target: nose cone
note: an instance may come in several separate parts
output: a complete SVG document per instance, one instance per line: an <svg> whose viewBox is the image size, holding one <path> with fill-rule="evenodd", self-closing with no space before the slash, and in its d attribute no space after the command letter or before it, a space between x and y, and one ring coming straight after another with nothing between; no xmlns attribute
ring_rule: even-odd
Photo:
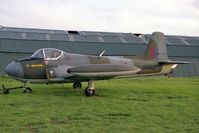
<svg viewBox="0 0 199 133"><path fill-rule="evenodd" d="M6 68L6 72L5 70L6 74L8 74L9 76L18 77L22 78L24 76L23 69L20 63L18 62L13 62L9 64L8 64Z"/></svg>

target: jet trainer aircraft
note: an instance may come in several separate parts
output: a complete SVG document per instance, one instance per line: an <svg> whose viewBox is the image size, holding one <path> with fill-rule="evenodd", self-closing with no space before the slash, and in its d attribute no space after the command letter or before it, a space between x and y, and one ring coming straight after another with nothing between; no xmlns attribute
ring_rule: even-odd
<svg viewBox="0 0 199 133"><path fill-rule="evenodd" d="M178 64L185 64L189 62L172 61L168 59L167 49L165 42L164 34L160 32L154 32L151 37L145 52L141 55L129 57L117 57L103 56L104 51L99 56L95 56L75 54L67 53L61 50L53 48L43 48L38 50L30 57L25 58L17 60L9 64L6 68L6 73L15 79L20 81L24 83L44 83L48 84L53 83L73 83L73 88L81 88L82 86L81 82L88 82L88 86L84 91L86 96L94 96L95 92L94 80L102 80L115 78L122 77L141 76L154 75L168 75L172 73ZM10 89L23 88L25 92L32 92L32 89L28 87L27 88L25 84L21 87L9 88L5 88L3 85L4 94L8 94Z"/></svg>

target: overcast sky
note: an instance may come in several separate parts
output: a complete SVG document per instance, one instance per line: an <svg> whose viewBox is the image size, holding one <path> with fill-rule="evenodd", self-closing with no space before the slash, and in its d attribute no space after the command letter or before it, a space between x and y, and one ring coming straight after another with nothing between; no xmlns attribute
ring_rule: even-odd
<svg viewBox="0 0 199 133"><path fill-rule="evenodd" d="M24 27L35 28L50 29L94 31L124 32L141 33L150 33L154 31L161 31L166 34L179 35L192 35L199 36L199 0L0 0L0 25L4 26L15 27Z"/></svg>

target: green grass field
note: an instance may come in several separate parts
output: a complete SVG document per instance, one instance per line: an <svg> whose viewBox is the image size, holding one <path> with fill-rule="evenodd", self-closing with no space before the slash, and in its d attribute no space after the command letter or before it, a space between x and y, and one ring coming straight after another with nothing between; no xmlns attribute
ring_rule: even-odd
<svg viewBox="0 0 199 133"><path fill-rule="evenodd" d="M0 132L3 133L38 133L42 132L51 133L73 132L88 133L92 132L101 133L144 133L142 132L151 133L199 133L199 78L173 78L169 79L165 77L149 77L145 78L140 78L118 79L96 82L96 95L93 97L85 97L82 90L76 90L72 89L72 84L56 85L58 84L46 85L40 85L29 84L28 86L32 87L34 93L28 94L22 93L22 90L12 90L9 95L0 94ZM9 78L0 77L0 84L4 84L8 87L12 87L20 85L20 83ZM84 89L88 83L84 83L83 85Z"/></svg>

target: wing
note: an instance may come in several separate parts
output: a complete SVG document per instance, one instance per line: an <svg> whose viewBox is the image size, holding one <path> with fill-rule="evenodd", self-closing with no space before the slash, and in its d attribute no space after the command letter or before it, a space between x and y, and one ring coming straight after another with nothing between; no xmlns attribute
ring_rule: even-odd
<svg viewBox="0 0 199 133"><path fill-rule="evenodd" d="M141 70L139 68L126 65L122 65L106 64L91 64L87 65L84 65L73 67L69 69L68 68L68 73L69 73L75 76L92 77L99 77L99 76L103 77L107 77L114 76L112 77L118 76L122 76L131 75L135 74Z"/></svg>

